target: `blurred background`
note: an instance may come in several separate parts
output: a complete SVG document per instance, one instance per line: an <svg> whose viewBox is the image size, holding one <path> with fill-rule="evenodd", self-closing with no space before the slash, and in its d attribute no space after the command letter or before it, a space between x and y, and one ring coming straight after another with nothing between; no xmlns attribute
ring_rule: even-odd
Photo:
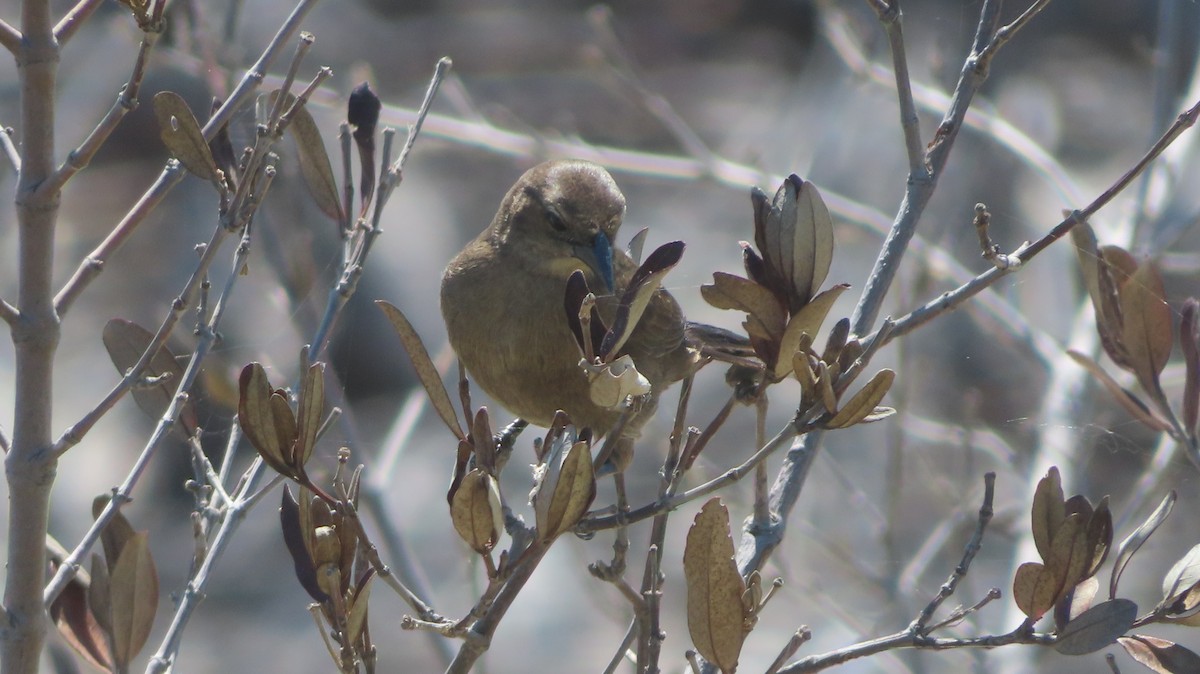
<svg viewBox="0 0 1200 674"><path fill-rule="evenodd" d="M396 338L372 302L383 298L405 310L433 354L450 364L436 299L441 270L454 253L488 224L504 192L526 168L549 157L581 156L607 165L629 200L621 242L648 226L648 247L682 238L688 251L665 283L691 318L738 330L742 316L706 306L698 290L717 270L741 274L740 240L753 239L749 186L772 192L790 172L817 184L834 214L838 247L827 283L851 283L828 323L852 311L904 192L907 169L885 34L867 3L772 0L621 1L600 9L584 2L492 0L344 0L319 4L302 25L317 38L298 79L328 64L335 72L311 105L334 162L347 92L366 80L385 102L385 123L406 130L440 56L455 61L384 217L384 231L327 353L346 413L318 450L313 471L333 471L338 446L350 446L385 506L368 524L388 558L398 537L438 612L462 617L484 586L483 570L453 532L444 500L456 444L428 409L395 453L397 418L418 387ZM948 604L973 604L996 586L1006 595L942 636L1004 633L1021 622L1008 594L1027 525L1031 484L1057 462L1069 494L1112 495L1119 541L1174 487L1181 494L1176 513L1147 545L1123 580L1121 592L1147 610L1159 599L1162 573L1199 540L1197 468L1123 413L1064 356L1067 345L1088 345L1091 318L1073 250L1064 241L978 299L886 348L874 362L899 373L887 402L902 412L884 423L828 434L781 546L763 574L786 582L745 644L741 671L762 671L801 624L814 630L803 657L905 629L953 569L974 526L984 471L997 471L997 514L969 576ZM976 202L991 208L993 237L1006 252L1049 231L1067 209L1083 207L1134 163L1200 91L1193 79L1200 12L1193 3L1058 0L998 54L882 312L897 317L986 270L971 219ZM159 89L182 93L200 118L260 54L292 7L278 0L172 2L167 33L152 57L141 100L94 163L64 193L56 278L63 282L153 181L167 159L149 101ZM311 337L342 258L336 231L305 191L290 143L284 144L280 174L259 217L254 251L223 325L222 344L208 360L199 401L206 450L219 458L234 413L236 372L249 361L263 361L276 383L295 380L299 350ZM188 177L92 283L67 320L57 369L55 421L64 428L95 404L119 378L100 342L100 329L113 316L157 327L216 223L217 200L208 185ZM272 494L245 521L187 632L178 671L332 671L282 542ZM601 671L616 650L631 614L618 591L588 576L586 564L611 558L611 534L560 540L502 625L482 666L489 672ZM1100 238L1161 262L1173 309L1198 290L1196 155L1189 131L1150 180L1137 183L1092 222ZM111 104L131 68L140 35L124 7L108 2L69 45L61 69L60 155L79 142ZM164 592L150 653L165 629L192 559L188 453L176 437L163 447L125 512L137 528L149 529ZM87 530L92 498L120 483L154 423L125 400L60 465L51 532L69 548ZM905 0L904 30L924 141L932 138L976 31L979 1ZM1099 671L1101 655L1072 658L1016 645L1002 650L883 654L844 665L845 672ZM384 588L375 589L370 618L383 672L441 671L443 652L430 636L398 629L407 607ZM683 672L687 637L680 558L697 502L673 515L665 561L664 669ZM688 483L698 484L741 462L754 451L754 410L740 407L703 455ZM633 504L653 499L674 403L669 392L629 474ZM729 395L719 367L699 376L688 423L704 427ZM504 477L506 499L527 517L531 429ZM15 229L11 208L0 213L0 293L15 296ZM772 435L793 416L799 387L780 384L772 396L767 429ZM0 125L18 124L15 69L0 62ZM752 504L748 484L723 491L737 533ZM0 410L11 410L12 348L0 345ZM639 584L649 527L633 527L630 579ZM230 126L236 142L253 137L253 111L247 108ZM1200 649L1195 630L1158 628L1149 632ZM1178 401L1183 366L1171 363L1163 380ZM185 355L195 342L182 325L170 346ZM212 274L217 287L229 272L232 248ZM1 0L0 17L17 22L17 1ZM1002 15L1009 22L1026 8L1014 3ZM243 446L236 465L248 465L253 450ZM1139 671L1117 648L1122 671ZM4 166L0 174L11 193L14 173Z"/></svg>

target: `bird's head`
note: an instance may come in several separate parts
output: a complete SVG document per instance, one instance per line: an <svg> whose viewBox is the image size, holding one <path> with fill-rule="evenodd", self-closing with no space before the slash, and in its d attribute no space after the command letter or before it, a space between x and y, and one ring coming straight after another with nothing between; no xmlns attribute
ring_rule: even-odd
<svg viewBox="0 0 1200 674"><path fill-rule="evenodd" d="M615 288L612 265L612 242L621 223L625 208L625 198L608 172L596 164L579 160L554 160L536 166L525 173L509 192L502 204L494 227L501 231L494 232L511 245L526 245L545 250L546 259L572 258L584 264L612 292Z"/></svg>

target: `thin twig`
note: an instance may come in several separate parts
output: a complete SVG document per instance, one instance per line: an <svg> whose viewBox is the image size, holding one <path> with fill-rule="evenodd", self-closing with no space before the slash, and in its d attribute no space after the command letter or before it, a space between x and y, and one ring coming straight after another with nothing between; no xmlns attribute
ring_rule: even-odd
<svg viewBox="0 0 1200 674"><path fill-rule="evenodd" d="M980 551L985 530L993 515L993 507L996 473L989 472L984 475L984 494L976 528L964 551L962 558L947 581L941 587L938 593L926 606L910 626L910 630L925 636L934 630L926 628L934 613L946 599L953 595L958 585L966 575L975 556Z"/></svg>
<svg viewBox="0 0 1200 674"><path fill-rule="evenodd" d="M149 53L157 42L160 33L147 31L144 34L130 77L118 93L116 100L105 115L78 147L68 153L67 157L50 178L37 188L48 194L57 193L77 173L87 167L126 115L138 106L140 90L147 66Z"/></svg>
<svg viewBox="0 0 1200 674"><path fill-rule="evenodd" d="M168 162L166 167L133 207L99 245L82 260L72 276L54 298L54 307L59 316L65 315L84 290L103 270L105 263L132 235L186 173L176 162ZM224 103L205 124L203 131L206 139L211 139L253 95L262 81L267 71L317 0L299 0L292 12L281 26L256 63L249 68L237 86Z"/></svg>
<svg viewBox="0 0 1200 674"><path fill-rule="evenodd" d="M20 53L22 38L21 32L7 22L0 20L0 44L15 56Z"/></svg>
<svg viewBox="0 0 1200 674"><path fill-rule="evenodd" d="M933 194L969 107L976 93L986 78L986 69L980 68L978 54L990 41L998 22L1001 2L997 0L984 0L971 53L965 60L951 104L925 152L924 163L928 171L928 179L920 180L910 174L899 211L852 315L852 332L857 335L866 334L874 323L925 208Z"/></svg>
<svg viewBox="0 0 1200 674"><path fill-rule="evenodd" d="M54 28L54 34L61 47L66 45L104 0L80 0L72 9L67 12Z"/></svg>
<svg viewBox="0 0 1200 674"><path fill-rule="evenodd" d="M930 175L930 168L925 164L926 159L920 132L919 119L915 107L908 67L902 28L902 13L899 0L875 0L869 3L875 11L887 34L892 54L895 85L898 96L898 108L909 164L909 181L928 182Z"/></svg>

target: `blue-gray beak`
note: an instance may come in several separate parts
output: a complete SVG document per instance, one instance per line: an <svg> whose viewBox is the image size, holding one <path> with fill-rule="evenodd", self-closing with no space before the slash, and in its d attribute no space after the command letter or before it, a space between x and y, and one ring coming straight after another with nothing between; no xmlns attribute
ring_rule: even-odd
<svg viewBox="0 0 1200 674"><path fill-rule="evenodd" d="M610 293L615 292L615 284L613 266L613 257L612 243L603 231L596 234L590 247L576 246L574 250L576 257L588 264L605 285L604 291Z"/></svg>

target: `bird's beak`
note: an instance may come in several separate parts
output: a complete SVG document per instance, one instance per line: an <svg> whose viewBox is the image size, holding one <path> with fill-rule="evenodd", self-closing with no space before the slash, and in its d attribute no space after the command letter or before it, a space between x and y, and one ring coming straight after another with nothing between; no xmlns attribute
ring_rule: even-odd
<svg viewBox="0 0 1200 674"><path fill-rule="evenodd" d="M605 285L605 290L610 293L614 292L615 286L613 267L613 251L611 242L605 233L601 231L596 234L590 247L586 246L575 246L573 251L575 257L586 263Z"/></svg>

